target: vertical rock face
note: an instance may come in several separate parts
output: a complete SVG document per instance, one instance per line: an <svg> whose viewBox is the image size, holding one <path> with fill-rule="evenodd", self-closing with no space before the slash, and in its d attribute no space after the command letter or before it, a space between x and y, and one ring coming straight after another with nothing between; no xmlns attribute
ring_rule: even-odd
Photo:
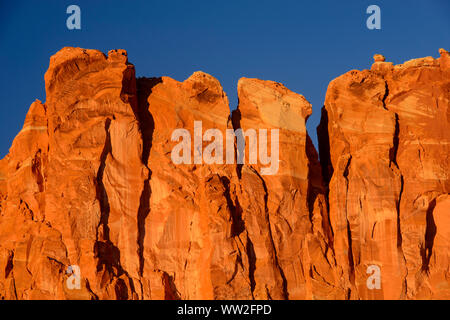
<svg viewBox="0 0 450 320"><path fill-rule="evenodd" d="M449 152L450 55L442 49L440 59L422 58L396 66L377 54L371 70L351 71L330 83L319 129L321 164L304 125L312 110L306 99L276 82L242 78L238 84L239 107L231 115L227 96L216 78L198 71L182 83L167 77L136 79L134 66L129 63L125 50L111 50L107 57L99 51L65 47L52 57L45 77L47 102L35 101L31 106L22 129L13 142L9 154L0 161L0 299L399 299L450 298L449 263ZM374 266L381 271L381 287L369 290L367 269Z"/></svg>
<svg viewBox="0 0 450 320"><path fill-rule="evenodd" d="M341 293L333 288L338 276L333 269L335 263L330 244L331 238L324 194L316 154L306 130L305 123L307 118L312 112L310 103L302 96L290 91L282 85L274 82L242 78L238 84L239 105L233 116L235 128L240 128L246 132L253 129L259 133L259 142L258 149L261 153L261 130L269 129L268 138L272 160L272 164L277 162L278 171L271 175L261 175L261 167L268 167L261 164L252 164L248 158L243 166L237 166L240 178L239 198L243 219L255 254L256 262L254 273L255 282L255 295L260 298L292 299L337 298ZM273 130L279 130L278 154L274 155L272 147L274 143ZM245 151L247 159L250 153L248 146Z"/></svg>
<svg viewBox="0 0 450 320"><path fill-rule="evenodd" d="M89 285L86 290L98 297L131 298L138 294L139 260L136 255L137 247L136 227L141 195L147 173L141 161L142 143L138 122L135 115L137 109L136 86L133 66L128 64L125 51L118 50L110 51L108 57L97 51L67 48L52 57L46 79L49 144L45 199L47 206L45 213L45 221L49 221L60 232L67 251L67 258L74 264L79 265ZM61 179L61 171L68 179Z"/></svg>
<svg viewBox="0 0 450 320"><path fill-rule="evenodd" d="M448 250L444 249L447 229L444 212L448 205L450 163L448 158L450 137L448 132L449 124L450 81L449 54L441 49L441 58L435 59L430 57L414 60L395 66L376 55L372 70L352 71L332 81L328 89L321 124L319 128L321 159L329 190L330 218L334 234L334 245L337 263L342 269L342 283L348 290L349 297L365 299L450 298L448 271ZM368 290L366 269L372 264L380 268L382 282L380 290Z"/></svg>
<svg viewBox="0 0 450 320"><path fill-rule="evenodd" d="M45 76L47 100L44 106L37 100L31 107L22 130L14 141L7 159L7 201L2 206L1 230L2 244L2 269L9 271L4 276L2 297L23 299L32 298L132 298L139 295L136 280L139 276L139 260L136 255L137 247L136 229L140 195L143 191L147 170L141 162L142 142L138 122L134 114L137 106L134 66L127 64L126 51L111 51L107 58L99 51L74 48L65 48L51 58L50 66ZM66 290L65 273L68 265L79 265L84 280L80 290Z"/></svg>
<svg viewBox="0 0 450 320"><path fill-rule="evenodd" d="M336 278L326 206L317 157L305 130L305 122L311 111L311 106L304 98L273 82L245 79L239 83L240 116L231 121L228 99L217 79L198 71L182 83L166 77L136 80L134 68L128 61L124 50L111 50L106 58L100 51L65 48L52 57L45 77L47 97L46 104L36 101L31 107L22 130L14 141L8 156L0 162L0 238L0 295L7 299L270 299L299 299L337 297L340 293L334 289ZM266 166L238 162L242 149L235 140L235 130L280 129L279 160L271 149L265 157L272 156L272 176L261 174ZM81 274L80 288L72 291L67 286L69 266L79 266ZM183 163L175 159L177 155L190 160ZM214 149L212 141L221 143Z"/></svg>
<svg viewBox="0 0 450 320"><path fill-rule="evenodd" d="M225 138L229 114L228 99L218 81L211 76L198 71L182 83L166 77L155 79L138 79L139 97L142 113L141 118L150 124L146 134L146 155L143 159L150 171L146 197L147 209L140 217L140 232L141 268L145 283L145 298L154 299L208 299L219 298L224 299L232 297L244 299L252 298L245 263L245 250L234 236L236 208L233 200L234 192L231 181L236 174L234 167L224 164L203 164L202 154L208 143L202 141L208 129L215 129ZM173 155L181 153L189 158L185 163L174 164ZM177 152L171 150L184 142L188 150ZM173 132L180 132L187 135L173 136Z"/></svg>
<svg viewBox="0 0 450 320"><path fill-rule="evenodd" d="M148 130L149 139L146 161L150 171L148 212L142 216L142 269L146 284L146 298L219 299L272 299L326 297L328 293L336 294L329 283L336 282L330 264L334 263L322 223L327 226L324 198L309 183L308 176L316 154L306 155L307 136L304 121L311 111L311 105L301 96L293 93L277 83L246 79L239 81L240 106L230 122L228 100L217 79L198 71L183 83L167 78L138 80L139 99L143 104L141 118L147 117L151 126ZM240 164L235 161L239 156L239 148L234 141L233 129L281 129L280 160L285 163L276 175L262 177L258 166ZM189 153L191 164L174 165L172 151L178 142L171 141L174 129L185 129L194 148ZM224 139L218 155L219 160L212 164L205 163L209 142L204 142L195 147L196 136L205 141L210 129L217 129L220 137ZM196 162L195 158L199 148L203 151L203 162ZM196 131L195 122L202 122L200 136ZM289 118L283 118L284 107L290 110ZM271 113L279 115L280 119L267 120ZM316 169L317 179L320 184L320 169ZM313 268L317 274L309 275ZM255 105L251 99L259 99ZM264 108L262 114L257 108Z"/></svg>

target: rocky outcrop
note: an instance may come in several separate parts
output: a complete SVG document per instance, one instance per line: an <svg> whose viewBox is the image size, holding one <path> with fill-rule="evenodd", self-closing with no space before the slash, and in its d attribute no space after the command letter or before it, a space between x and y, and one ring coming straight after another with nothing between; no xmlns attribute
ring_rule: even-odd
<svg viewBox="0 0 450 320"><path fill-rule="evenodd" d="M52 57L45 77L47 102L35 101L31 106L22 129L13 142L9 153L0 163L0 298L5 299L388 299L445 298L449 297L448 222L449 201L448 158L449 90L450 56L442 49L440 58L417 59L396 67L377 54L371 70L352 71L334 80L329 87L319 129L321 162L304 126L313 109L304 97L275 82L243 78L238 83L239 107L230 115L228 99L217 79L199 71L181 83L170 78L137 78L124 50L111 50L107 56L98 51L66 47ZM381 271L381 289L370 290L367 285L367 267L377 265ZM68 286L79 266L79 286Z"/></svg>
<svg viewBox="0 0 450 320"><path fill-rule="evenodd" d="M349 298L362 299L401 299L450 298L447 251L442 245L447 242L445 234L448 227L445 222L445 209L448 205L450 163L448 158L450 141L449 126L450 79L449 54L441 48L438 60L431 57L413 60L395 66L376 54L371 70L351 71L332 81L328 89L321 124L318 131L321 149L321 159L329 190L330 218L334 236L334 245L337 262L343 271L342 284L349 289ZM366 271L369 265L376 265L381 269L382 283L380 290L368 290L366 283L367 276ZM435 247L440 232L440 248Z"/></svg>
<svg viewBox="0 0 450 320"><path fill-rule="evenodd" d="M8 299L61 298L130 298L139 297L135 282L139 277L139 260L137 256L136 228L140 196L143 192L145 179L148 171L141 161L142 141L138 122L135 116L137 110L136 85L133 65L127 64L126 51L111 51L108 57L98 51L73 48L65 48L51 58L50 66L45 76L47 100L45 104L36 101L31 107L23 128L14 141L7 159L7 199L2 206L0 229L2 257L0 270L8 270L1 282L1 295ZM67 290L65 279L68 265L79 265L84 279L81 290Z"/></svg>
<svg viewBox="0 0 450 320"><path fill-rule="evenodd" d="M343 291L336 288L338 282L333 251L331 245L332 240L326 207L325 195L316 152L306 131L305 121L312 112L311 104L301 95L291 92L281 84L270 81L242 78L238 84L239 107L233 114L233 121L235 129L252 130L279 130L278 144L279 148L278 171L272 175L260 176L261 164L253 165L246 164L238 167L240 179L240 192L239 201L243 212L244 222L256 253L256 262L254 275L256 282L256 289L263 293L263 288L258 287L258 279L267 279L271 274L273 285L277 290L268 297L260 293L260 297L282 299L321 299L343 297ZM274 142L272 133L268 139L271 149ZM247 147L246 155L250 154Z"/></svg>
<svg viewBox="0 0 450 320"><path fill-rule="evenodd" d="M305 120L312 110L304 98L275 83L256 80L242 79L239 84L239 106L233 119L229 119L228 100L217 79L199 71L182 83L166 77L158 79L139 79L138 84L142 115L152 125L147 131L148 149L144 158L151 173L148 188L148 209L142 216L141 236L142 270L146 285L144 298L155 299L171 298L194 299L272 299L326 297L333 289L334 277L327 258L334 262L327 252L329 248L322 225L324 195L317 201L315 215L307 200L317 195L308 180L310 161L306 155L306 139ZM259 166L239 164L237 160L241 151L231 132L236 130L277 128L281 130L281 141L294 153L280 159L287 165L275 175L262 177ZM189 137L203 140L190 155L193 163L175 165L171 154L178 141L171 140L175 128L186 130ZM213 139L223 139L222 155L215 153L219 160L211 163L196 163L195 157L199 147L205 162L208 145L207 132L212 129L218 130ZM249 99L260 99L265 110L282 115L284 102L290 103L292 124L278 118L266 124L267 114L257 112L256 106ZM330 284L316 274L310 275L315 266L330 278ZM201 122L201 132L196 132L195 122ZM298 255L304 255L307 259L303 266ZM245 163L249 163L250 152L247 147ZM316 224L313 231L311 217Z"/></svg>

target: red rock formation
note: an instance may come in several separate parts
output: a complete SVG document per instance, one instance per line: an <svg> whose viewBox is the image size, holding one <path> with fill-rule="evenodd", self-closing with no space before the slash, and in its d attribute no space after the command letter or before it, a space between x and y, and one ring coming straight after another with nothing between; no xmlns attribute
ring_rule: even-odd
<svg viewBox="0 0 450 320"><path fill-rule="evenodd" d="M448 161L449 135L449 54L442 49L440 59L424 58L395 67L377 54L372 70L352 71L333 81L328 90L320 131L321 167L317 154L306 131L305 122L312 111L307 99L274 82L242 78L238 84L239 107L230 118L228 99L217 79L198 71L182 83L169 78L137 78L124 50L111 50L107 57L99 51L65 48L52 57L45 77L47 101L32 103L23 128L14 141L8 155L0 163L0 298L7 299L367 299L447 298L449 294L448 221L449 200ZM367 289L367 267L372 264L381 267L382 285L378 291ZM256 137L257 161L251 161L250 137L243 149L233 134L252 134L253 129ZM74 265L81 267L80 289L70 289L66 283L71 275L67 271ZM191 142L187 153L182 151L181 139ZM266 133L268 143L266 151L261 140ZM191 162L177 163L183 157Z"/></svg>
<svg viewBox="0 0 450 320"><path fill-rule="evenodd" d="M218 81L209 75L198 72L182 83L168 78L138 80L139 98L143 104L141 118L152 124L147 133L149 158L145 160L151 172L148 195L150 199L142 224L143 277L147 280L145 298L220 299L270 299L326 297L330 294L336 294L330 284L336 281L330 267L334 262L322 224L327 225L323 189L320 198L308 181L309 169L316 155L306 155L307 136L304 121L311 111L311 105L301 96L295 94L278 84L256 80L242 79L239 84L239 115L234 122L235 128L280 128L283 168L274 176L260 176L259 167L225 163L226 153L223 154L223 164L174 164L171 158L171 151L177 143L170 140L175 128L186 128L193 138L195 134L194 121L202 121L203 133L212 128L219 129L225 139L230 128L228 100ZM265 108L266 113L257 114L257 106L249 102L251 98L260 99L258 105ZM282 117L267 123L267 112L277 114ZM282 116L286 104L291 104L289 118ZM303 265L298 258L303 255L305 260ZM202 150L209 144L203 143Z"/></svg>
<svg viewBox="0 0 450 320"><path fill-rule="evenodd" d="M139 277L139 260L137 256L137 238L136 229L140 195L143 191L147 170L141 162L142 142L139 126L134 113L137 109L136 88L133 65L127 64L126 51L111 51L107 58L100 51L71 48L65 48L51 58L50 66L45 76L47 100L44 106L38 100L31 107L23 128L15 140L8 156L7 183L7 202L2 205L1 232L3 257L0 264L2 270L9 270L2 282L3 287L1 295L8 299L47 298L130 298L139 297L136 281ZM68 265L79 265L84 279L81 290L67 290L65 282Z"/></svg>
<svg viewBox="0 0 450 320"><path fill-rule="evenodd" d="M242 78L238 84L239 107L234 113L235 127L245 130L254 129L279 129L279 169L275 175L260 175L261 165L244 165L238 169L240 173L239 201L243 212L243 219L251 241L255 249L256 265L254 275L256 283L255 290L259 298L322 299L344 298L342 293L333 286L339 281L335 272L335 260L330 246L331 236L326 208L325 196L316 154L306 130L305 121L312 111L310 103L302 96L290 91L282 85L274 82ZM269 297L264 294L267 287L258 286L260 279L268 279L270 274L272 290ZM270 145L274 142L269 139Z"/></svg>
<svg viewBox="0 0 450 320"><path fill-rule="evenodd" d="M216 128L225 136L229 114L228 100L217 79L198 71L182 83L166 77L158 79L138 79L141 119L150 126L145 133L146 147L144 161L151 171L145 202L147 207L140 220L142 272L145 283L144 297L150 299L191 299L236 298L247 299L251 298L245 249L235 238L235 224L238 224L231 181L236 174L234 166L223 164L204 165L200 163L194 163L194 155L190 150L199 146L194 146L194 121L201 121L200 140L206 130ZM172 140L172 133L177 129L186 129L193 147L188 149L192 164L174 164L171 157L171 151L180 142ZM200 143L201 150L209 143Z"/></svg>
<svg viewBox="0 0 450 320"><path fill-rule="evenodd" d="M342 284L349 289L351 298L368 299L399 299L450 298L447 253L448 240L445 235L448 228L445 218L450 186L449 167L449 147L450 55L441 48L438 60L431 57L412 60L400 65L384 62L384 57L376 56L371 70L352 71L332 81L328 89L319 133L321 146L322 163L329 185L330 218L334 234L334 245L337 262L343 273ZM381 268L382 285L380 290L368 290L366 283L367 276L366 272L369 265L377 265Z"/></svg>

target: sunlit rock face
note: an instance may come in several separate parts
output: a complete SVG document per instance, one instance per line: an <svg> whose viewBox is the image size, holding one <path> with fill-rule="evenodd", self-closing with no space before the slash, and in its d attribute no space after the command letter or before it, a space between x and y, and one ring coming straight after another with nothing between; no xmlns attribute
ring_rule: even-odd
<svg viewBox="0 0 450 320"><path fill-rule="evenodd" d="M1 270L8 270L1 282L2 294L6 299L65 298L111 298L115 299L139 297L139 260L137 254L136 228L141 196L148 170L141 162L142 140L138 122L135 115L137 109L136 86L133 66L127 63L126 51L112 50L107 57L99 51L65 47L51 58L49 68L45 76L47 101L43 104L36 100L31 107L22 130L14 141L7 158L6 199L3 203L0 222L2 245ZM79 265L83 276L82 287L76 290L67 290L66 282L68 265Z"/></svg>
<svg viewBox="0 0 450 320"><path fill-rule="evenodd" d="M438 60L431 57L412 60L395 66L376 55L372 70L352 71L332 81L328 89L321 124L319 128L321 159L329 190L330 219L334 234L334 246L337 262L344 274L342 281L349 290L349 297L360 299L405 299L450 298L448 253L444 246L449 244L445 234L449 226L445 221L448 194L450 189L449 162L450 135L448 130L450 122L450 80L449 54L441 48ZM372 264L381 268L382 284L380 290L368 290L366 269Z"/></svg>
<svg viewBox="0 0 450 320"><path fill-rule="evenodd" d="M289 90L281 84L270 81L242 78L238 84L239 107L233 114L233 122L236 127L244 130L275 129L279 130L278 144L279 148L278 162L278 171L271 175L260 175L261 167L268 167L258 163L254 165L246 164L238 168L240 177L240 204L249 235L256 253L255 279L256 283L255 291L259 298L322 299L344 298L344 291L337 286L340 275L336 272L334 255L331 247L332 237L326 208L325 191L316 152L306 131L305 123L307 118L312 112L311 105L304 97ZM266 279L268 274L273 274L276 291L268 296L264 294L264 288L259 286L258 279ZM274 142L272 134L268 135L270 150ZM271 252L264 260L265 253L262 248ZM268 243L266 234L271 235ZM246 155L250 152L247 147ZM276 284L283 284L278 288Z"/></svg>
<svg viewBox="0 0 450 320"><path fill-rule="evenodd" d="M216 78L201 72L197 72L182 83L166 77L154 79L138 79L138 90L143 119L149 124L144 142L148 149L144 160L151 172L148 189L148 212L142 216L143 225L142 246L143 277L146 282L145 298L159 299L168 298L197 299L297 299L326 298L340 293L330 284L337 281L332 267L334 260L329 245L329 233L324 192L316 154L307 137L305 126L306 117L311 113L311 106L303 97L290 91L280 84L253 79L241 79L239 83L239 106L231 120L227 98ZM218 129L223 139L222 163L195 163L195 153L190 154L193 163L174 165L171 151L179 141L171 141L174 129L186 129L194 145L196 121L201 121L203 136L209 129ZM273 175L262 175L260 170L268 165L250 164L250 151L247 146L244 163L238 163L238 144L227 140L230 130L279 130L279 159L272 159L282 164ZM205 157L209 142L203 141L200 145ZM226 163L231 150L233 163ZM283 115L287 107L288 117Z"/></svg>
<svg viewBox="0 0 450 320"><path fill-rule="evenodd" d="M449 142L450 56L444 49L439 50L442 57L417 59L395 66L377 54L371 70L352 71L332 81L328 89L319 129L320 159L307 133L305 123L312 111L311 104L302 96L273 81L243 78L238 83L239 107L230 114L228 98L218 80L204 72L196 72L182 83L168 77L135 79L135 66L129 63L126 50L112 50L106 55L96 50L65 48L52 56L45 78L47 102L34 101L31 106L22 129L12 143L9 153L0 163L0 299L407 299L450 298L449 263ZM367 282L369 266L377 266L382 274L380 288L371 289Z"/></svg>

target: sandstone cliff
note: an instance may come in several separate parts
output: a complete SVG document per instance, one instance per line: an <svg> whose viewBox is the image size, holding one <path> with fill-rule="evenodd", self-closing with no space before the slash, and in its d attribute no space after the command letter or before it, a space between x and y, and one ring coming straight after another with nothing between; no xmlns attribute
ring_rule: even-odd
<svg viewBox="0 0 450 320"><path fill-rule="evenodd" d="M0 163L0 298L5 299L403 299L450 298L449 259L450 202L449 191L450 55L443 49L439 59L427 58L414 60L395 66L377 54L372 70L352 71L332 81L328 90L319 128L320 161L304 125L313 109L304 97L275 82L243 78L238 83L239 106L231 115L227 96L216 78L198 71L182 83L170 78L137 78L124 50L111 50L107 56L98 51L66 47L52 57L45 77L47 102L35 101L31 106L22 129L13 142L9 153ZM175 163L172 157L180 138L192 139L188 163ZM381 289L368 290L366 269L372 264L381 269ZM252 131L257 138L267 137L267 150L258 145L259 157L266 151L265 162L252 160ZM68 288L69 266L80 266L80 288ZM246 145L240 145L231 135L238 132L248 133ZM210 142L222 139L223 149L211 149ZM279 145L278 158L274 154L273 145ZM267 174L269 159L272 172Z"/></svg>
<svg viewBox="0 0 450 320"><path fill-rule="evenodd" d="M450 176L449 148L450 140L450 54L441 48L438 60L431 57L412 60L396 66L377 55L371 70L351 71L331 82L327 92L319 133L321 157L329 193L330 219L334 235L334 246L337 263L343 270L342 285L349 289L349 297L363 299L450 298L450 286L448 252L448 231ZM368 290L366 284L368 265L377 265L381 268L382 281L381 290Z"/></svg>

